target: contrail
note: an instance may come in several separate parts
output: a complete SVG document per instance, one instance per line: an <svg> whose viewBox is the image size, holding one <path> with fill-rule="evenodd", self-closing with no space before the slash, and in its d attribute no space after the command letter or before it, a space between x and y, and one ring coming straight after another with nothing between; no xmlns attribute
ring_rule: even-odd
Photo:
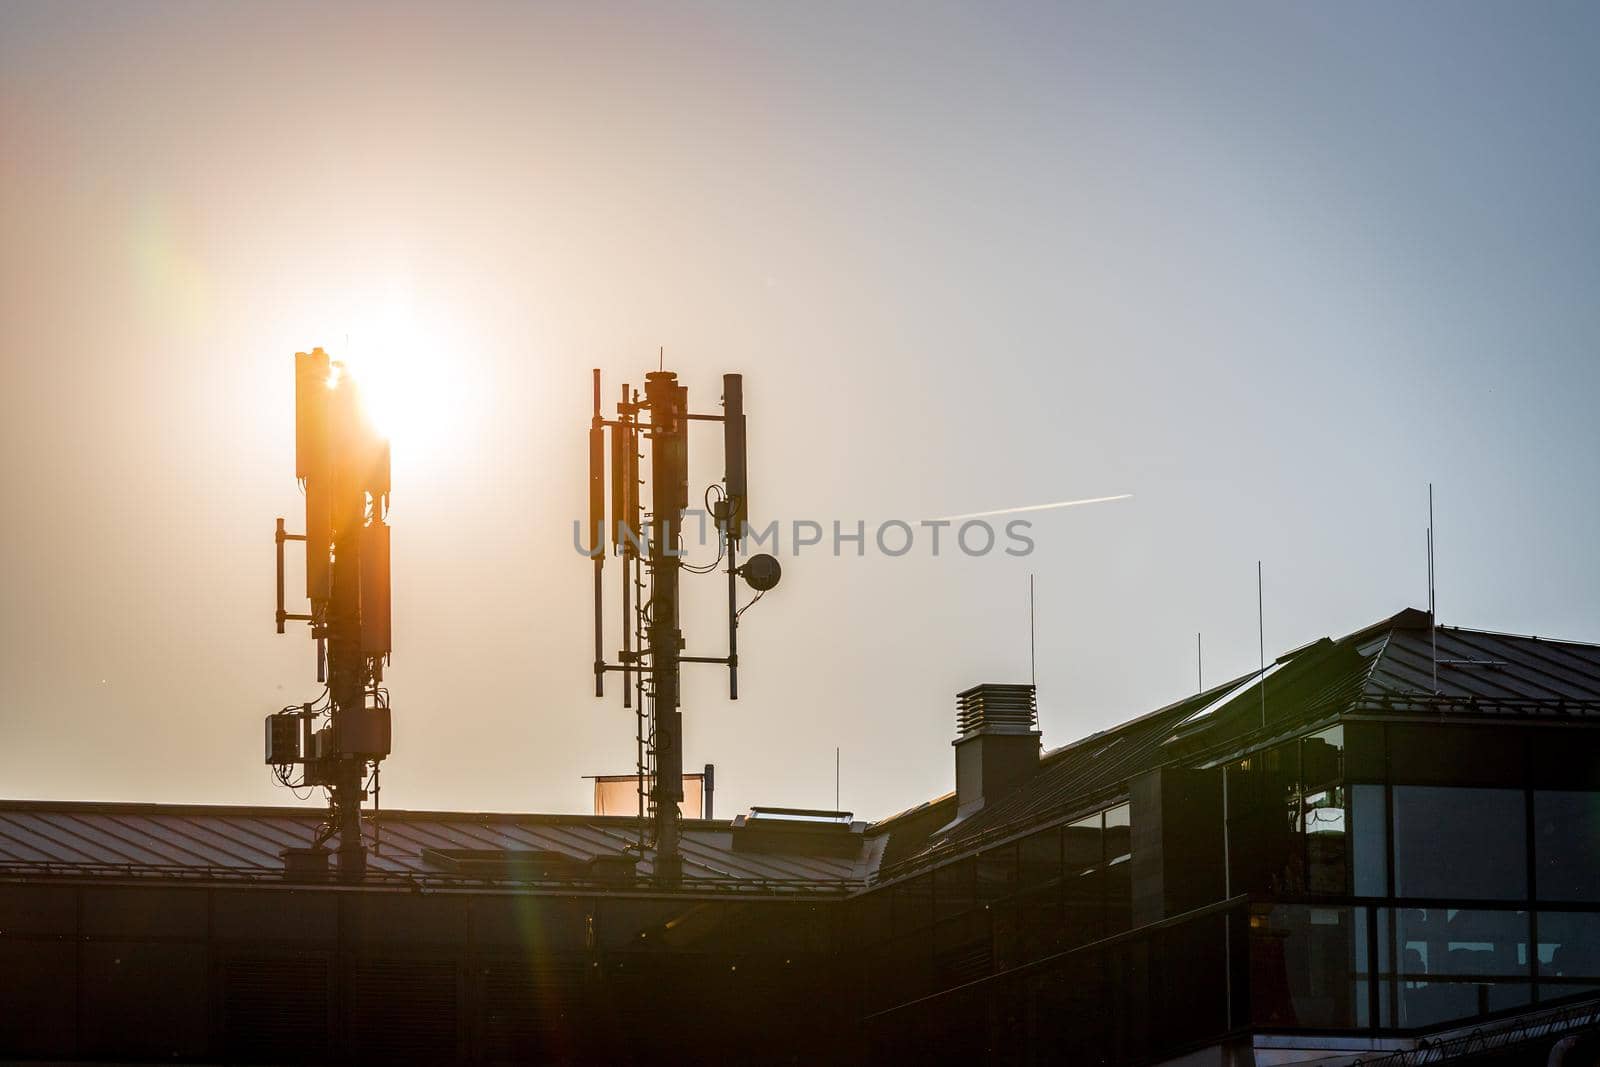
<svg viewBox="0 0 1600 1067"><path fill-rule="evenodd" d="M1047 510L1128 499L1132 498L1133 494L1127 493L1111 496L1080 499L1057 502L1000 509L976 513L957 515L930 521L948 522L1009 514Z"/></svg>

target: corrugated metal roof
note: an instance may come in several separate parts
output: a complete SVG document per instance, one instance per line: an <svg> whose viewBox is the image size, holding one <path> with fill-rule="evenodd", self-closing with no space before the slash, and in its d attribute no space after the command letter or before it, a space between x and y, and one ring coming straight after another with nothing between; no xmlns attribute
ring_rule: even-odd
<svg viewBox="0 0 1600 1067"><path fill-rule="evenodd" d="M298 809L137 804L0 801L0 874L33 872L184 877L282 877L281 850L311 846L322 813ZM440 869L422 858L422 849L550 850L580 861L632 851L637 839L635 820L623 818L385 811L380 816L381 847L369 849L368 870L372 882L404 881L482 884L483 880ZM860 855L851 858L734 849L734 830L724 823L686 822L681 842L686 889L844 890L863 883L881 844L864 841ZM637 868L646 876L652 871L652 853L647 849Z"/></svg>
<svg viewBox="0 0 1600 1067"><path fill-rule="evenodd" d="M1600 702L1600 646L1439 626L1437 630L1438 696L1487 702ZM1391 629L1367 688L1370 694L1427 693L1433 689L1433 654L1426 626L1420 628L1398 627Z"/></svg>

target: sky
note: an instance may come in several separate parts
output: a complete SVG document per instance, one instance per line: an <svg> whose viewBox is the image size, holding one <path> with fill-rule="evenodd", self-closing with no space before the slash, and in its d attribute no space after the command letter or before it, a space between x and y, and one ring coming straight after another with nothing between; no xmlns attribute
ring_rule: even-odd
<svg viewBox="0 0 1600 1067"><path fill-rule="evenodd" d="M0 796L297 805L261 764L262 716L320 693L306 632L273 633L273 520L303 523L293 469L293 353L320 345L381 387L393 443L394 751L383 770L385 808L587 812L590 775L632 770L632 713L590 694L590 568L570 547L583 502L591 367L604 371L608 398L662 360L688 384L692 409L715 412L724 371L744 373L754 521L867 522L868 551L783 550L784 581L743 618L739 701L712 666L685 679L686 764L716 763L719 815L758 804L832 807L837 745L841 806L876 819L953 787L954 693L972 684L1030 677L1028 576L1036 583L1034 648L1044 744L1057 747L1194 692L1198 632L1208 684L1256 668L1258 559L1267 656L1426 603L1427 489L1435 486L1439 615L1446 624L1600 642L1600 196L1600 9L1591 4L573 4L444 6L5 3L0 9L0 417L7 521L0 524ZM1121 493L1131 499L1030 514L1031 555L873 551L876 525ZM690 650L721 654L720 578L689 586ZM715 433L692 439L693 498L720 473Z"/></svg>

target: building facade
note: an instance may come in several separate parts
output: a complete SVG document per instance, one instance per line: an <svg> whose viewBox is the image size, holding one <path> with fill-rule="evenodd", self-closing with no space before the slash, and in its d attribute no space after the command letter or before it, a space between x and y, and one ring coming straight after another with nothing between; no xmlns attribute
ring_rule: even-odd
<svg viewBox="0 0 1600 1067"><path fill-rule="evenodd" d="M316 816L289 810L8 802L0 815L0 1055L69 1059L499 1062L686 1062L1185 1063L1400 1062L1424 1040L1509 1063L1545 1063L1557 1041L1583 1043L1600 1010L1600 647L1438 627L1421 612L1405 612L1358 633L1293 650L1269 667L1042 756L1030 686L978 686L958 698L955 792L875 824L794 812L686 824L684 888L654 892L632 819L387 813L366 881L350 887L284 864L310 837Z"/></svg>

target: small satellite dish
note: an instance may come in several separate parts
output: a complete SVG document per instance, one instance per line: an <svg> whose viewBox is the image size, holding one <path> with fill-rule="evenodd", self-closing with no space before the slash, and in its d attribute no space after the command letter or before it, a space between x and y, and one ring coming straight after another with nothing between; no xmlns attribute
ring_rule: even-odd
<svg viewBox="0 0 1600 1067"><path fill-rule="evenodd" d="M762 553L753 556L742 566L737 571L751 588L759 592L768 591L777 585L781 576L781 567L778 560L771 555Z"/></svg>

